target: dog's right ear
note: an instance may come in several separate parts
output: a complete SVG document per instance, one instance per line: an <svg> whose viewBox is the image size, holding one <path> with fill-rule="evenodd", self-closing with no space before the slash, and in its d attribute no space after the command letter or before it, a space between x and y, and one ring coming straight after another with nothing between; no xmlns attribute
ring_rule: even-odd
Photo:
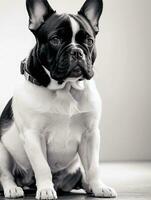
<svg viewBox="0 0 151 200"><path fill-rule="evenodd" d="M29 29L34 32L35 31L43 24L46 19L54 13L56 12L52 9L47 0L26 0L26 7L28 12L29 18Z"/></svg>

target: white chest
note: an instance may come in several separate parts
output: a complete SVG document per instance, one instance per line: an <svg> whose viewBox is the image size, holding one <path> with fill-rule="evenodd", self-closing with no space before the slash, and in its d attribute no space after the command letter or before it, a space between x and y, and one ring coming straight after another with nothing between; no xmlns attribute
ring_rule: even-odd
<svg viewBox="0 0 151 200"><path fill-rule="evenodd" d="M28 118L32 117L34 120L33 116L44 115L46 116L52 114L67 115L71 117L72 116L80 113L84 113L93 111L97 109L100 103L100 99L93 80L90 81L85 83L84 88L83 90L78 90L74 89L70 83L67 83L65 87L61 89L57 90L50 90L47 88L39 87L28 82L27 81L16 90L14 96L14 102L13 107L15 111L16 111L20 110L20 114L23 114L23 119L27 114Z"/></svg>
<svg viewBox="0 0 151 200"><path fill-rule="evenodd" d="M48 161L52 169L56 170L61 168L66 167L67 163L71 162L76 155L78 150L78 146L80 143L82 135L85 129L85 127L82 122L82 119L80 115L78 115L71 117L63 115L64 116L59 116L57 113L53 118L50 123L45 129L46 139Z"/></svg>
<svg viewBox="0 0 151 200"><path fill-rule="evenodd" d="M74 89L68 86L60 90L51 91L46 88L38 87L30 83L26 82L14 93L13 108L14 116L16 121L18 125L21 129L25 129L29 128L35 130L42 135L45 141L48 160L52 170L60 169L66 166L76 156L79 143L80 143L82 135L87 128L85 122L85 116L88 113L99 111L100 101L97 91L93 82L89 82L89 84L86 84L84 90L80 91Z"/></svg>

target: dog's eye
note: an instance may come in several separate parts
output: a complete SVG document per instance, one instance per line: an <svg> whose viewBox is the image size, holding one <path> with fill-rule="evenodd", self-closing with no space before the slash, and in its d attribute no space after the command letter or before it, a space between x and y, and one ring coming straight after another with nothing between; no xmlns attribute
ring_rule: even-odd
<svg viewBox="0 0 151 200"><path fill-rule="evenodd" d="M56 37L53 37L49 40L52 45L56 46L60 45L61 41L59 37L55 36Z"/></svg>
<svg viewBox="0 0 151 200"><path fill-rule="evenodd" d="M94 43L94 42L92 38L87 38L86 41L87 44L90 48Z"/></svg>

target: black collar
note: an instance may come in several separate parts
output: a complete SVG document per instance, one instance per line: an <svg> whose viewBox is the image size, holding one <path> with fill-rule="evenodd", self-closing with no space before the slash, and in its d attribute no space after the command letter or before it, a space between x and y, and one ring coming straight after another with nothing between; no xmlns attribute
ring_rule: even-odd
<svg viewBox="0 0 151 200"><path fill-rule="evenodd" d="M24 75L26 80L29 81L34 84L38 86L42 86L41 85L30 73L27 69L27 61L25 58L21 63L20 67L20 71L22 75Z"/></svg>

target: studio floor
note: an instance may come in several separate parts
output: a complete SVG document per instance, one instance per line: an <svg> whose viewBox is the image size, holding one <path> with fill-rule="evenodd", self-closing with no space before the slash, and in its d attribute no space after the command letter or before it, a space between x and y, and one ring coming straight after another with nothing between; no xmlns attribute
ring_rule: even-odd
<svg viewBox="0 0 151 200"><path fill-rule="evenodd" d="M147 162L143 163L102 163L101 168L102 178L105 183L115 188L118 194L117 200L151 200L151 163ZM78 191L78 193L76 192L66 195L61 196L57 199L64 200L92 200L96 199L96 198L90 197L83 193L83 191ZM29 200L33 200L35 195L31 194L30 195L26 195L23 199ZM4 200L3 196L0 196L0 200Z"/></svg>

